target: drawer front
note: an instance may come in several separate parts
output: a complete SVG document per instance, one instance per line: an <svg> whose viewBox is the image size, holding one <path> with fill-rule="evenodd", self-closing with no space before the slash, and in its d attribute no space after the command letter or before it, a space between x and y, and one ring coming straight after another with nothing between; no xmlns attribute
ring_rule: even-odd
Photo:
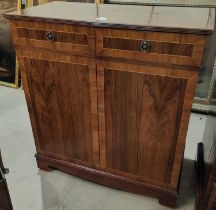
<svg viewBox="0 0 216 210"><path fill-rule="evenodd" d="M150 32L144 32L128 30L108 29L97 29L96 34L96 46L97 56L103 56L123 58L141 61L151 62L156 63L173 64L191 66L199 66L202 60L202 56L205 42L205 36L203 35L182 34L172 33Z"/></svg>
<svg viewBox="0 0 216 210"><path fill-rule="evenodd" d="M63 24L38 22L26 21L15 20L11 22L13 31L14 39L14 43L19 46L38 48L59 51L69 52L73 54L89 56L94 56L95 52L95 33L93 27L79 26Z"/></svg>

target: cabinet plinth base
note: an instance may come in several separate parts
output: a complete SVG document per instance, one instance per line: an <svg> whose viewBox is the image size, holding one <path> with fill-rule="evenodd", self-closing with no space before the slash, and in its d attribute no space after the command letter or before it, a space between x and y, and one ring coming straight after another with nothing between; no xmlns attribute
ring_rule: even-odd
<svg viewBox="0 0 216 210"><path fill-rule="evenodd" d="M53 158L40 154L36 154L36 158L38 167L39 168L46 171L50 171L52 169L57 169L70 174L78 177L92 182L110 187L124 191L138 194L145 195L159 199L159 203L170 207L175 208L176 207L177 193L176 191L152 185L147 183L135 181L130 179L106 172L91 168L83 166L69 162Z"/></svg>

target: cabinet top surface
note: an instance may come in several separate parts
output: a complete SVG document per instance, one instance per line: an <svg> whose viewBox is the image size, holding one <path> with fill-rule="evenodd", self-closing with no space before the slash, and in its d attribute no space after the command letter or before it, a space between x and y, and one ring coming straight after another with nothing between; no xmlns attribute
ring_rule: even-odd
<svg viewBox="0 0 216 210"><path fill-rule="evenodd" d="M214 30L215 12L215 8L203 8L181 7L172 7L150 6L126 5L99 4L87 3L61 2L55 1L53 2L33 7L20 11L8 13L4 15L6 18L13 19L29 20L62 23L66 23L101 27L120 28L141 30L160 31L206 34L210 33Z"/></svg>

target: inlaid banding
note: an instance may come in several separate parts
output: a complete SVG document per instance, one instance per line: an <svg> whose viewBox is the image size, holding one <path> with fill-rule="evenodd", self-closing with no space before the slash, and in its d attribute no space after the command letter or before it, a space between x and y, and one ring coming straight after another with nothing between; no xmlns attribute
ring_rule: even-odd
<svg viewBox="0 0 216 210"><path fill-rule="evenodd" d="M55 33L55 42L69 43L83 45L87 45L88 43L88 38L86 34L78 33L71 33L54 31ZM17 33L19 38L23 38L30 39L47 41L47 33L51 32L50 31L44 30L33 29L21 28L17 28Z"/></svg>
<svg viewBox="0 0 216 210"><path fill-rule="evenodd" d="M103 37L103 46L104 48L113 49L123 50L132 51L141 51L140 49L140 45L141 45L143 41L147 41L151 47L149 53L165 54L172 55L191 56L192 56L193 50L193 45L191 44L178 43L168 42L160 42L144 40L136 40L119 38L105 37Z"/></svg>

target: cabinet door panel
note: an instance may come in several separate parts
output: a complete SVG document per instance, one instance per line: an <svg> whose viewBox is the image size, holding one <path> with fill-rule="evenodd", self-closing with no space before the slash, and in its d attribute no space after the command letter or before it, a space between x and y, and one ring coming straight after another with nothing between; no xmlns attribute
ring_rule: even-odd
<svg viewBox="0 0 216 210"><path fill-rule="evenodd" d="M183 151L176 151L183 148L177 148L177 144L181 139L183 134L179 130L183 119L186 115L185 110L182 116L184 106L187 87L190 79L196 79L197 72L187 72L183 70L177 70L155 67L148 67L136 65L104 62L98 64L97 69L99 109L99 135L101 154L100 158L101 167L131 177L137 176L137 178L142 180L147 179L156 184L164 183L171 184L172 178L174 171L174 164L178 163L180 168ZM182 156L176 158L176 153ZM181 143L184 143L184 138Z"/></svg>
<svg viewBox="0 0 216 210"><path fill-rule="evenodd" d="M72 56L70 61L65 61L60 59L56 59L32 57L23 56L22 60L24 67L35 121L37 126L36 127L39 140L39 150L48 154L60 157L68 160L73 159L86 162L91 164L96 158L93 153L94 141L97 145L97 138L94 134L94 119L96 114L94 110L97 104L96 97L93 93L96 89L96 74L94 65L86 59L86 62L82 63L85 59L83 58L82 62L78 60L74 61Z"/></svg>

